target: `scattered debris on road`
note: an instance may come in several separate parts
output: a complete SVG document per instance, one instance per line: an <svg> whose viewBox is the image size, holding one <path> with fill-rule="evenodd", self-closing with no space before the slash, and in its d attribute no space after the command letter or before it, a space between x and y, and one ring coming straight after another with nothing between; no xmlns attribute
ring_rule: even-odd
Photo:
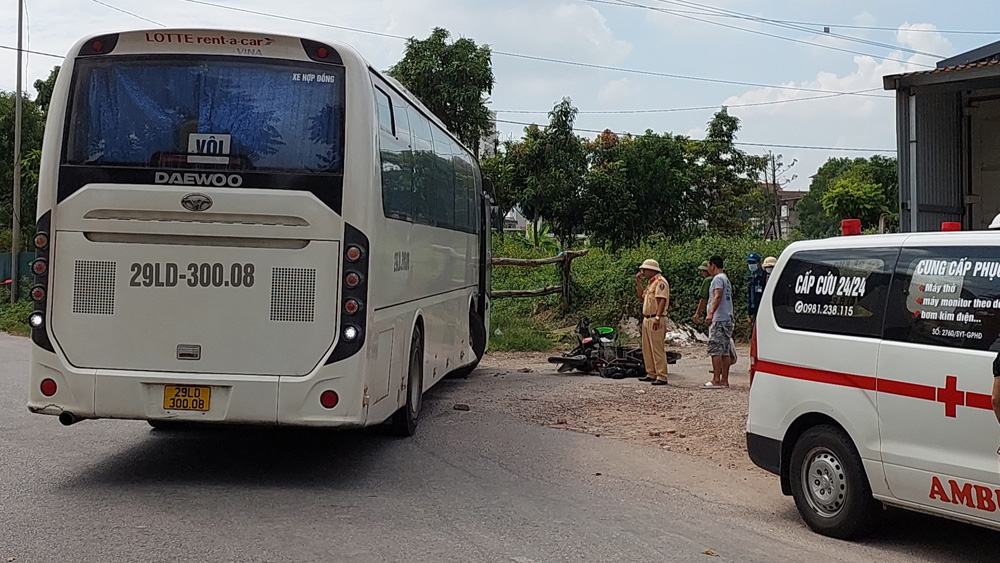
<svg viewBox="0 0 1000 563"><path fill-rule="evenodd" d="M463 411L470 411L471 409L469 405L461 403L458 403L454 405L454 410Z"/></svg>

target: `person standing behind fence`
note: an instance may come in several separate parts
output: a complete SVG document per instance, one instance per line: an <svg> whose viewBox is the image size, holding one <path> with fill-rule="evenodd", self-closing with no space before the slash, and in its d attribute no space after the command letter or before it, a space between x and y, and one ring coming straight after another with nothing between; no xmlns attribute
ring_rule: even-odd
<svg viewBox="0 0 1000 563"><path fill-rule="evenodd" d="M669 382L665 344L666 323L665 317L670 297L669 285L663 276L657 261L650 259L643 262L636 276L636 287L638 299L643 300L642 351L647 375L639 381L652 382L652 385L665 385ZM641 286L644 278L648 281L646 287Z"/></svg>
<svg viewBox="0 0 1000 563"><path fill-rule="evenodd" d="M732 288L730 281L724 272L724 262L720 256L713 256L709 261L709 273L714 277L710 288L711 294L706 320L709 325L709 331L708 352L711 357L713 366L713 379L702 387L708 389L719 389L729 387L729 371L735 356L735 352L732 339L734 327Z"/></svg>

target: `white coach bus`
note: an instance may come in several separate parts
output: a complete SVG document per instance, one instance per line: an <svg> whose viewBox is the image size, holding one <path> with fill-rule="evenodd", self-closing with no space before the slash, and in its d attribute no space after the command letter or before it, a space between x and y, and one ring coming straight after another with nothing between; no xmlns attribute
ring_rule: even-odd
<svg viewBox="0 0 1000 563"><path fill-rule="evenodd" d="M143 419L162 429L192 422L359 427L390 422L397 433L413 435L424 392L447 375L472 371L487 347L489 310L490 206L476 158L417 99L395 81L376 71L350 46L283 36L215 30L128 31L84 39L68 55L56 83L45 135L38 200L31 372L29 410L58 417L63 424L95 418Z"/></svg>

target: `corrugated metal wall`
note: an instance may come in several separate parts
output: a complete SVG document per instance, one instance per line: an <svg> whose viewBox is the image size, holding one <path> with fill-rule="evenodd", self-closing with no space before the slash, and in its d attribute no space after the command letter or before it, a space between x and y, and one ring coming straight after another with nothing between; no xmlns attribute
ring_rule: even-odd
<svg viewBox="0 0 1000 563"><path fill-rule="evenodd" d="M904 232L911 232L911 219L909 203L910 197L910 171L911 161L908 142L910 126L909 113L909 97L907 91L897 91L896 117L897 129L897 149L900 207L900 229Z"/></svg>
<svg viewBox="0 0 1000 563"><path fill-rule="evenodd" d="M908 231L939 231L942 221L963 221L965 215L961 160L962 148L962 113L961 94L950 87L950 91L936 91L932 89L917 89L916 94L916 163L907 162L907 184L899 189L909 191L912 171L916 171L918 214L916 229L906 226Z"/></svg>

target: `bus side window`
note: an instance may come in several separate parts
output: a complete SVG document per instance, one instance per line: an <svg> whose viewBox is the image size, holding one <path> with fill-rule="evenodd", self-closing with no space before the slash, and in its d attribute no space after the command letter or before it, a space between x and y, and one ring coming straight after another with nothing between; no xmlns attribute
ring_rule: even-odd
<svg viewBox="0 0 1000 563"><path fill-rule="evenodd" d="M381 130L391 135L395 135L395 130L393 125L393 121L391 101L388 95L380 89L376 88L375 95L376 100L379 125Z"/></svg>
<svg viewBox="0 0 1000 563"><path fill-rule="evenodd" d="M413 181L412 202L412 217L414 222L427 225L435 225L433 208L435 203L434 188L431 172L431 168L435 159L433 141L431 133L431 124L427 118L413 108L408 108L408 115L412 136Z"/></svg>
<svg viewBox="0 0 1000 563"><path fill-rule="evenodd" d="M453 158L455 165L455 225L459 230L470 232L474 231L475 221L475 208L469 203L474 200L475 194L474 166L470 156L465 153L460 147L455 147L457 153Z"/></svg>
<svg viewBox="0 0 1000 563"><path fill-rule="evenodd" d="M394 117L391 99L382 90L376 89L376 99L378 108L380 159L383 207L384 215L388 218L407 221L411 216L412 170L410 166L409 134L405 112L398 118Z"/></svg>
<svg viewBox="0 0 1000 563"><path fill-rule="evenodd" d="M435 157L431 169L431 178L433 193L433 204L432 211L437 227L455 228L455 211L454 207L455 195L455 174L452 144L450 137L439 129L434 129L432 133Z"/></svg>

